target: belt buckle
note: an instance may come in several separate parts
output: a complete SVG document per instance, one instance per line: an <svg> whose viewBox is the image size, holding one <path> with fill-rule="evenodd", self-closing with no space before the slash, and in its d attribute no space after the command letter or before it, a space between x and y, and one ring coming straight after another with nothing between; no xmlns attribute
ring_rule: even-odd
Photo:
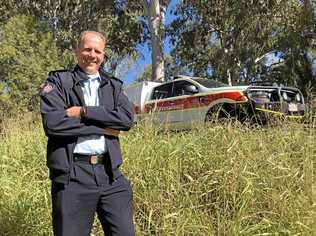
<svg viewBox="0 0 316 236"><path fill-rule="evenodd" d="M90 158L90 164L95 165L98 163L98 156L96 155L92 155Z"/></svg>

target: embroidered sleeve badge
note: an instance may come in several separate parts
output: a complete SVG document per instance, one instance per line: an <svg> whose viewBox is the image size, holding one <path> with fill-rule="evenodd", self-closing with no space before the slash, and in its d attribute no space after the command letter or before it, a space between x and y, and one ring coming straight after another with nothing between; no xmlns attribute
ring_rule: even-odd
<svg viewBox="0 0 316 236"><path fill-rule="evenodd" d="M47 83L43 86L42 91L42 93L48 93L52 91L53 89L54 91L54 85L49 83Z"/></svg>

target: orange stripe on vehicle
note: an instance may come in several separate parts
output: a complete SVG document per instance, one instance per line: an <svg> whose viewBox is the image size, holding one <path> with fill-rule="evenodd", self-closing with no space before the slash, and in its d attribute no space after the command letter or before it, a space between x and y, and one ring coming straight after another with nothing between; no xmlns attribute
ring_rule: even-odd
<svg viewBox="0 0 316 236"><path fill-rule="evenodd" d="M208 106L211 103L219 99L228 99L237 102L243 102L247 101L247 99L241 92L237 92L235 91L233 92L226 92L206 95L200 96L194 96L181 99L182 98L178 99L177 98L176 96L174 100L161 101L156 104L155 102L148 104L145 105L145 113L148 113L154 110L159 111L171 111L188 109L192 108Z"/></svg>

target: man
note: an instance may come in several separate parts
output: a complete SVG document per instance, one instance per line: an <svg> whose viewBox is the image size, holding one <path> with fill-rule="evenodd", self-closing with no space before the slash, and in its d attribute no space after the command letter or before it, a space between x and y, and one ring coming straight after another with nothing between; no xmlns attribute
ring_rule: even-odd
<svg viewBox="0 0 316 236"><path fill-rule="evenodd" d="M132 212L132 190L130 184L118 169L122 162L118 137L120 132L129 130L133 122L133 106L122 90L122 82L116 78L105 73L101 68L104 58L105 40L103 34L92 31L86 31L81 34L75 54L77 59L77 65L73 71L54 71L50 73L41 93L41 111L44 129L48 138L47 151L47 164L49 168L52 182L52 212L53 230L55 236L85 236L90 235L95 213L99 216L105 235L125 236L134 235L134 230Z"/></svg>

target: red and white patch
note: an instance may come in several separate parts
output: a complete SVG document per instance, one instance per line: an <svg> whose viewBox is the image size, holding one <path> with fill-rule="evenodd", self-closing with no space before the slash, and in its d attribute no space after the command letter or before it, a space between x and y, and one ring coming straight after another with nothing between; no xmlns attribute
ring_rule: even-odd
<svg viewBox="0 0 316 236"><path fill-rule="evenodd" d="M47 93L51 92L54 88L55 87L51 84L47 83L42 89L42 90L43 93Z"/></svg>

